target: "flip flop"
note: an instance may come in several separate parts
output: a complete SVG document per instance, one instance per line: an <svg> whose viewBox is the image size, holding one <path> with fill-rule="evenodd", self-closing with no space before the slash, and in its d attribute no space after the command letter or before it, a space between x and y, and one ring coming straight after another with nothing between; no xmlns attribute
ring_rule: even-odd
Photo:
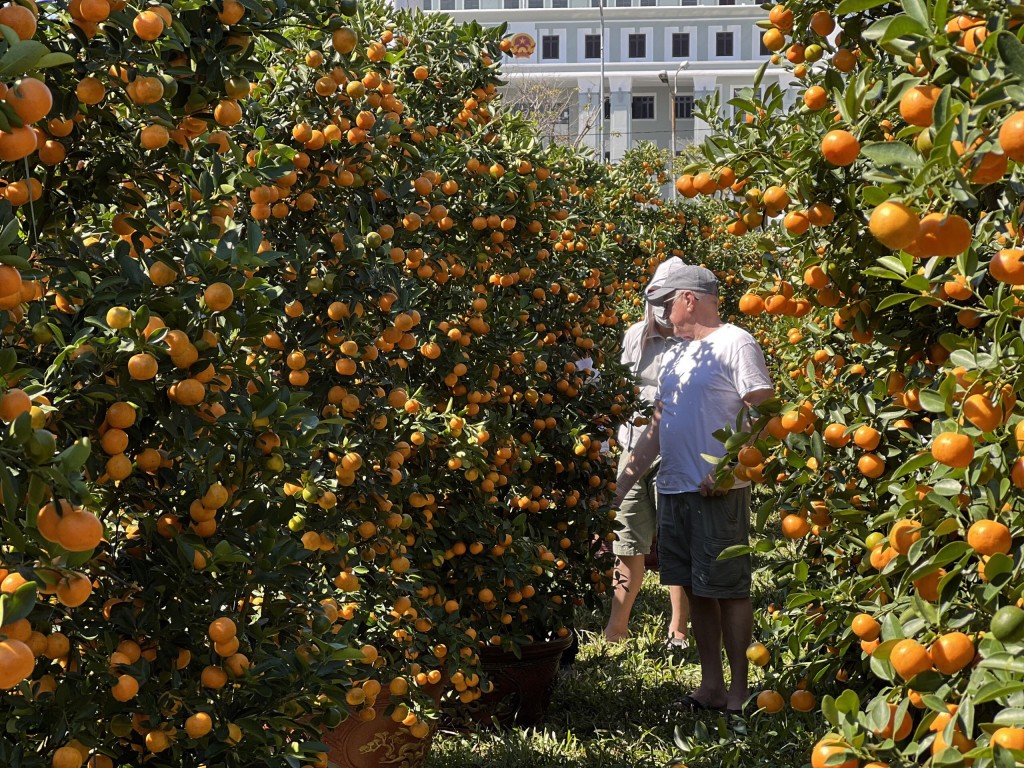
<svg viewBox="0 0 1024 768"><path fill-rule="evenodd" d="M688 694L676 700L670 705L673 709L694 712L712 712L721 713L724 708L711 706L703 703Z"/></svg>

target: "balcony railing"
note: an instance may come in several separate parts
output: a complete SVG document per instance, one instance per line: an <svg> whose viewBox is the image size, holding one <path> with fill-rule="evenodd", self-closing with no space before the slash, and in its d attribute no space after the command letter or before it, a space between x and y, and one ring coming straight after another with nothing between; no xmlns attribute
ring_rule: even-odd
<svg viewBox="0 0 1024 768"><path fill-rule="evenodd" d="M596 8L603 3L605 8L661 7L727 6L738 5L751 6L759 4L753 0L423 0L423 9L429 11L519 10L554 8Z"/></svg>

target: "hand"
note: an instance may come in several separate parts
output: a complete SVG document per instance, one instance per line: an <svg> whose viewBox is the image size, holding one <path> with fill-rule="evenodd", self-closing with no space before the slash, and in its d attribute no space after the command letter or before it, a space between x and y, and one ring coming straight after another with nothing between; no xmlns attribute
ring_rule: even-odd
<svg viewBox="0 0 1024 768"><path fill-rule="evenodd" d="M717 486L714 471L710 471L703 479L699 487L699 491L702 496L706 497L710 496L719 497L726 495L727 490Z"/></svg>

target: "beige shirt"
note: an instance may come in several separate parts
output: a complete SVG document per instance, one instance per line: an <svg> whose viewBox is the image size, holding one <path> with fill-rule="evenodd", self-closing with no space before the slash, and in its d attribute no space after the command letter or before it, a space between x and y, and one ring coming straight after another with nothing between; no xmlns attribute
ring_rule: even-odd
<svg viewBox="0 0 1024 768"><path fill-rule="evenodd" d="M640 399L653 406L657 398L659 379L663 356L668 346L668 340L658 333L652 321L641 321L631 326L625 333L621 358L622 364L630 368L640 387ZM617 440L624 451L631 451L640 437L646 429L646 425L634 426L632 423L637 414L633 414L620 427L617 434Z"/></svg>

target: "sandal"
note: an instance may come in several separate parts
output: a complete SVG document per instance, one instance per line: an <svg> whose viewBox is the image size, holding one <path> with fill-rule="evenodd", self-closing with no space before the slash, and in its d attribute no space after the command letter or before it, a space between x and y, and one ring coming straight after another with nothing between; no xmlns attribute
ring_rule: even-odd
<svg viewBox="0 0 1024 768"><path fill-rule="evenodd" d="M707 705L694 698L692 695L687 694L671 703L671 708L676 710L687 711L692 713L703 712L712 712L721 713L724 708Z"/></svg>
<svg viewBox="0 0 1024 768"><path fill-rule="evenodd" d="M683 651L689 649L689 641L687 637L669 636L666 641L666 645L670 651Z"/></svg>

